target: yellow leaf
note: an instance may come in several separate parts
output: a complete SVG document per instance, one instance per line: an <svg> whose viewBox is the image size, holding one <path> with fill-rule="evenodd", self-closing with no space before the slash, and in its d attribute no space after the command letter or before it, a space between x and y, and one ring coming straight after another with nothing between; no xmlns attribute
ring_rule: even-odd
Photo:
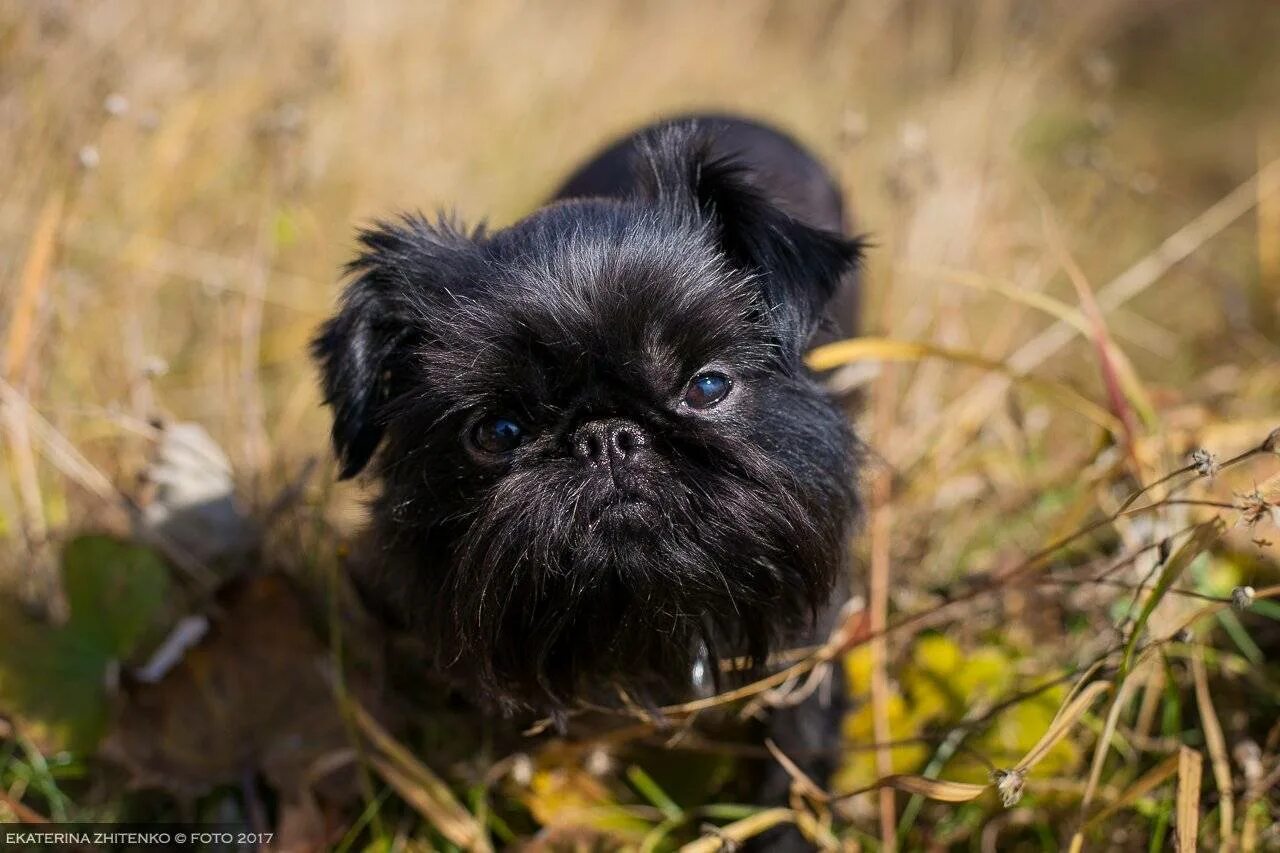
<svg viewBox="0 0 1280 853"><path fill-rule="evenodd" d="M884 338L865 337L839 341L821 346L810 352L807 358L808 366L817 371L829 370L848 364L866 361L886 362L917 361L928 359L939 359L1002 374L1027 388L1072 410L1115 435L1123 433L1121 423L1105 409L1065 384L1044 380L1018 373L1005 365L974 353L952 350L921 342L895 340Z"/></svg>
<svg viewBox="0 0 1280 853"><path fill-rule="evenodd" d="M1097 681L1091 683L1081 690L1076 696L1059 714L1050 727L1037 743L1015 767L1016 770L1025 771L1035 766L1054 745L1066 735L1079 719L1099 697L1112 689L1109 682Z"/></svg>
<svg viewBox="0 0 1280 853"><path fill-rule="evenodd" d="M521 798L535 819L543 826L564 827L586 827L621 836L638 838L651 829L650 823L616 802L606 787L600 780L581 769L568 767L559 767L550 769L541 769L534 773L527 791Z"/></svg>
<svg viewBox="0 0 1280 853"><path fill-rule="evenodd" d="M1199 806L1203 757L1200 753L1182 745L1179 752L1178 783L1176 802L1176 832L1178 853L1195 853L1197 846L1199 815Z"/></svg>
<svg viewBox="0 0 1280 853"><path fill-rule="evenodd" d="M774 808L759 812L720 828L715 834L703 837L680 848L680 853L711 853L725 849L725 841L740 843L780 824L794 822L794 812L784 808Z"/></svg>
<svg viewBox="0 0 1280 853"><path fill-rule="evenodd" d="M850 696L854 698L867 696L870 691L872 661L870 644L863 644L853 649L845 656L844 665L844 670Z"/></svg>
<svg viewBox="0 0 1280 853"><path fill-rule="evenodd" d="M1114 801L1083 825L1086 830L1097 825L1120 810L1129 807L1156 788L1176 773L1179 765L1180 755L1176 753L1169 756L1137 780Z"/></svg>
<svg viewBox="0 0 1280 853"><path fill-rule="evenodd" d="M882 788L888 787L942 802L961 803L975 799L987 790L990 785L955 782L928 778L916 775L892 775L879 780L845 797L845 799Z"/></svg>

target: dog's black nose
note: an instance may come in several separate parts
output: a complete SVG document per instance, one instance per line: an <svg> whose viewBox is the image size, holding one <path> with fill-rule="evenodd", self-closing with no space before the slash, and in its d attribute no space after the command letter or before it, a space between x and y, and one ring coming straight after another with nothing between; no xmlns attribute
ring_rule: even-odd
<svg viewBox="0 0 1280 853"><path fill-rule="evenodd" d="M572 447L574 455L591 468L608 469L616 473L639 453L647 442L647 438L642 428L633 421L619 418L586 421L572 435Z"/></svg>

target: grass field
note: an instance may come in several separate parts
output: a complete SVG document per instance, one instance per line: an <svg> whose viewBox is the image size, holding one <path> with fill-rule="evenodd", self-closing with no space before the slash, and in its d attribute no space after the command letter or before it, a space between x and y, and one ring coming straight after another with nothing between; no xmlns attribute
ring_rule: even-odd
<svg viewBox="0 0 1280 853"><path fill-rule="evenodd" d="M717 849L777 821L794 821L824 849L1280 849L1280 398L1280 6L1266 2L910 2L458 2L168 3L0 2L0 320L0 820L198 819L274 831L281 849ZM360 524L368 483L337 483L306 343L332 304L357 223L401 209L448 209L502 226L532 209L581 159L616 134L658 116L705 108L772 119L823 154L874 247L865 279L866 338L812 354L868 400L859 422L875 453L865 480L873 511L856 544L855 603L845 635L795 658L797 675L842 654L858 708L847 721L848 756L830 792L798 780L791 808L759 812L729 799L740 763L770 760L680 736L696 709L676 709L662 731L643 718L601 737L510 740L389 671L340 577L347 540ZM738 714L776 696L774 681L713 709Z"/></svg>

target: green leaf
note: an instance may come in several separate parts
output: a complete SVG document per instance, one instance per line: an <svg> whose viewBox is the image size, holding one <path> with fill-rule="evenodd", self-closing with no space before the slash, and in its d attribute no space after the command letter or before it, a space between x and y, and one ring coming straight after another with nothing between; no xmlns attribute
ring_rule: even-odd
<svg viewBox="0 0 1280 853"><path fill-rule="evenodd" d="M169 573L160 558L149 549L101 536L85 536L72 541L66 546L63 556L63 580L70 611L67 629L117 659L125 659L133 654L139 643L154 626L167 598L169 590Z"/></svg>
<svg viewBox="0 0 1280 853"><path fill-rule="evenodd" d="M1256 666L1261 666L1265 661L1265 654L1254 641L1245 627L1233 611L1229 610L1218 611L1216 617L1228 635L1248 660Z"/></svg>
<svg viewBox="0 0 1280 853"><path fill-rule="evenodd" d="M639 765L631 765L627 770L627 778L642 796L661 811L667 819L680 819L683 815L682 810L660 786Z"/></svg>
<svg viewBox="0 0 1280 853"><path fill-rule="evenodd" d="M70 612L67 624L58 627L32 618L13 602L0 601L0 709L19 715L38 741L77 750L92 750L102 734L107 717L107 678L110 662L130 657L151 628L155 627L169 591L169 575L163 562L149 550L103 537L82 537L69 543L63 553L63 581Z"/></svg>
<svg viewBox="0 0 1280 853"><path fill-rule="evenodd" d="M33 738L39 742L56 744L78 750L91 748L101 735L106 717L106 671L110 657L100 648L67 629L53 627L25 616L17 607L6 603L0 610L0 707L23 718Z"/></svg>
<svg viewBox="0 0 1280 853"><path fill-rule="evenodd" d="M1270 600L1259 599L1254 602L1250 609L1253 613L1267 617L1275 620L1280 621L1280 604Z"/></svg>
<svg viewBox="0 0 1280 853"><path fill-rule="evenodd" d="M1119 680L1123 680L1132 668L1137 648L1150 616L1178 577L1186 570L1197 557L1215 544L1225 531L1225 523L1217 517L1197 526L1190 537L1166 562L1155 584L1131 630L1122 661Z"/></svg>

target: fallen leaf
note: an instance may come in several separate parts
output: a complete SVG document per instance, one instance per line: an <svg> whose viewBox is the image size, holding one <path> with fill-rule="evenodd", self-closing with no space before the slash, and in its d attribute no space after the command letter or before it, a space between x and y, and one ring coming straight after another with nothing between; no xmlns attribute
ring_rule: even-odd
<svg viewBox="0 0 1280 853"><path fill-rule="evenodd" d="M163 611L170 589L168 569L157 555L147 548L99 536L87 536L72 541L64 549L62 561L63 585L70 613L68 628L118 659L129 658L147 634L155 630L158 615Z"/></svg>
<svg viewBox="0 0 1280 853"><path fill-rule="evenodd" d="M121 711L103 752L132 771L135 785L160 787L193 796L220 784L239 782L247 771L261 771L274 788L289 800L310 783L309 772L315 762L349 745L341 716L324 673L329 653L307 622L303 604L295 588L282 577L267 574L230 583L219 596L221 606L207 636L187 653L157 684L126 684Z"/></svg>
<svg viewBox="0 0 1280 853"><path fill-rule="evenodd" d="M193 423L176 423L163 428L154 459L147 472L147 479L154 487L154 493L143 509L142 520L143 534L156 536L175 544L192 557L205 564L244 555L257 546L259 536L257 528L235 501L231 463L225 452L200 425Z"/></svg>
<svg viewBox="0 0 1280 853"><path fill-rule="evenodd" d="M580 768L568 765L535 770L530 786L519 793L519 797L538 823L545 827L563 828L580 827L607 834L617 839L639 840L651 827L651 823L617 802L616 795L608 790L604 783Z"/></svg>
<svg viewBox="0 0 1280 853"><path fill-rule="evenodd" d="M148 635L158 629L170 587L168 569L150 549L98 536L89 536L70 541L63 553L62 573L69 614L65 625L53 625L26 614L14 601L0 601L0 707L22 718L26 732L44 748L91 751L101 737L108 715L112 681L120 662L129 659Z"/></svg>

